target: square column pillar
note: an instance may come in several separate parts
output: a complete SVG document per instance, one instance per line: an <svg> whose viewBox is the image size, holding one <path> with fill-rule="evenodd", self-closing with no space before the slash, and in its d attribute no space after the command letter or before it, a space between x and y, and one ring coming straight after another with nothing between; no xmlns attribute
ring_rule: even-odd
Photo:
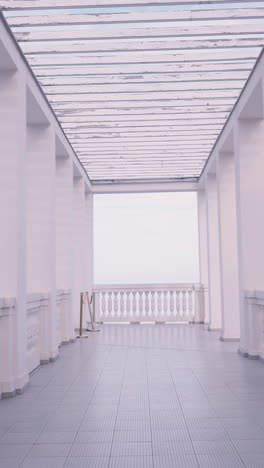
<svg viewBox="0 0 264 468"><path fill-rule="evenodd" d="M28 244L27 267L28 294L41 293L47 297L46 306L41 308L40 317L40 361L44 363L55 360L58 355L56 296L56 227L55 216L56 212L55 167L55 133L52 127L43 125L28 125L27 130L28 165L28 183L27 187L28 203L27 244Z"/></svg>
<svg viewBox="0 0 264 468"><path fill-rule="evenodd" d="M208 329L209 321L209 309L208 286L208 265L207 228L206 205L206 193L203 189L197 193L198 203L198 217L199 239L199 260L200 280L203 290L203 296L204 318L204 324Z"/></svg>
<svg viewBox="0 0 264 468"><path fill-rule="evenodd" d="M86 286L88 291L90 295L92 294L94 269L93 246L93 194L86 192L85 195L85 244L84 249L85 247L86 261Z"/></svg>
<svg viewBox="0 0 264 468"><path fill-rule="evenodd" d="M79 327L80 297L80 293L86 291L87 285L85 275L85 189L83 177L75 176L73 179L73 306L74 326L77 330Z"/></svg>
<svg viewBox="0 0 264 468"><path fill-rule="evenodd" d="M209 288L209 323L208 330L221 330L222 326L221 311L221 300L220 277L220 267L219 244L219 230L218 211L217 188L216 174L208 174L206 183L207 205L207 227L208 249L208 266Z"/></svg>
<svg viewBox="0 0 264 468"><path fill-rule="evenodd" d="M264 218L263 214L264 198L264 187L263 183L264 163L263 151L264 145L264 121L262 118L256 119L249 119L239 120L235 132L235 156L237 199L239 254L239 267L241 322L241 329L240 352L243 354L255 355L255 351L251 352L249 341L249 330L258 327L256 315L250 313L245 300L245 296L255 291L264 291L264 250L263 246L264 234Z"/></svg>
<svg viewBox="0 0 264 468"><path fill-rule="evenodd" d="M239 283L237 235L236 204L235 173L234 154L231 152L220 152L218 156L217 165L217 185L219 217L220 249L220 272L221 288L222 310L222 327L220 339L224 341L239 341L240 333L239 289Z"/></svg>
<svg viewBox="0 0 264 468"><path fill-rule="evenodd" d="M60 156L60 153L57 153L56 162L56 282L57 294L60 299L57 303L60 315L60 341L64 343L73 340L75 336L74 329L72 307L73 266L73 164L71 159L66 155Z"/></svg>
<svg viewBox="0 0 264 468"><path fill-rule="evenodd" d="M11 396L17 392L21 392L28 380L28 374L26 362L27 329L26 324L26 85L19 72L15 70L11 71L0 70L0 183L1 187L0 208L1 227L0 232L0 296L4 312L0 312L0 392L3 397ZM5 306L11 302L13 307Z"/></svg>

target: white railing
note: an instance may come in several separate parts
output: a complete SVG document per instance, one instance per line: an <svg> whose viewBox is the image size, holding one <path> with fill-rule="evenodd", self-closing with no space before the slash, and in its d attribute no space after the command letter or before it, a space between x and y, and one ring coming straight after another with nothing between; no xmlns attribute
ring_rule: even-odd
<svg viewBox="0 0 264 468"><path fill-rule="evenodd" d="M199 284L155 284L129 285L95 285L93 289L95 322L159 322L163 323L168 322L189 322L202 323L204 319L203 304L203 287Z"/></svg>

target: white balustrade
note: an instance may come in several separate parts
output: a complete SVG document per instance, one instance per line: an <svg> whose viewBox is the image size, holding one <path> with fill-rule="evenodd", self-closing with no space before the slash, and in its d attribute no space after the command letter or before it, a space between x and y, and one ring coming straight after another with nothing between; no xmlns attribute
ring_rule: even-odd
<svg viewBox="0 0 264 468"><path fill-rule="evenodd" d="M203 323L203 287L199 284L148 284L146 285L95 285L93 289L94 299L94 306L95 320L99 322L181 322Z"/></svg>

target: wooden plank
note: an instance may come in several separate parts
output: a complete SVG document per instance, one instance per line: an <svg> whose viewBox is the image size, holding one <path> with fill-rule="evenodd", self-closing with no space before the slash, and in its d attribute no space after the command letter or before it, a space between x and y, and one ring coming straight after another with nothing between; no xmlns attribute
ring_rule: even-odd
<svg viewBox="0 0 264 468"><path fill-rule="evenodd" d="M249 72L237 70L238 71L229 72L221 71L223 72L203 73L188 73L158 74L125 75L120 75L114 76L110 75L102 76L91 75L83 76L69 76L65 77L61 76L57 77L39 77L37 81L43 86L88 85L94 87L99 85L118 86L122 85L123 87L132 84L149 85L151 84L155 86L164 83L190 83L194 84L197 82L218 83L222 81L227 82L243 82L249 77Z"/></svg>
<svg viewBox="0 0 264 468"><path fill-rule="evenodd" d="M112 1L104 0L0 0L0 8L7 10L38 9L55 9L72 8L74 9L84 7L88 8L95 7L93 8L107 7L142 6L187 5L192 5L198 2L194 0L110 0ZM231 0L199 0L199 4L203 5L222 4L229 4ZM258 3L262 3L261 0L239 0L240 4L246 3L250 4L251 2Z"/></svg>
<svg viewBox="0 0 264 468"><path fill-rule="evenodd" d="M115 121L140 120L144 119L149 120L164 119L171 118L181 120L212 118L225 118L232 109L232 105L219 105L217 106L206 106L182 107L178 106L174 107L167 107L142 108L104 109L77 109L68 107L67 109L56 108L57 116L61 119L77 118L85 118L87 122L96 120L102 122Z"/></svg>
<svg viewBox="0 0 264 468"><path fill-rule="evenodd" d="M98 136L94 136L90 138L85 135L68 136L69 141L73 142L81 142L83 141L89 144L100 143L105 143L109 144L114 143L120 144L119 143L139 142L152 141L154 142L158 140L158 141L162 141L162 137L164 140L164 144L167 141L174 141L178 143L182 142L189 142L193 141L198 142L205 142L209 143L214 142L215 138L214 136L188 136L168 135L165 133L161 135L140 136L114 137Z"/></svg>
<svg viewBox="0 0 264 468"><path fill-rule="evenodd" d="M234 50L230 49L222 50L201 51L193 53L186 53L178 51L174 53L170 52L163 52L163 54L139 53L124 53L98 56L88 55L73 55L67 54L63 55L55 54L46 56L44 55L28 55L27 60L31 66L56 65L54 66L65 65L67 66L72 65L98 65L121 65L144 64L146 71L148 68L146 64L152 64L157 63L161 64L173 62L174 63L186 63L215 62L217 61L252 60L256 59L260 55L260 50L254 48L252 49L240 49L238 48ZM163 64L159 70L163 71ZM107 68L105 68L105 73L107 73ZM126 70L124 67L124 71L126 74Z"/></svg>
<svg viewBox="0 0 264 468"><path fill-rule="evenodd" d="M174 51L178 50L183 51L222 48L230 49L238 47L240 48L263 47L264 43L263 34L259 37L250 36L248 37L231 38L193 39L168 39L156 41L143 40L133 41L117 41L97 42L88 40L86 41L80 41L50 42L24 42L20 43L21 49L25 55L42 54L77 54L85 52L88 53L96 53L100 54L106 52L126 52L126 53L138 51L142 52L153 51L160 53L163 51Z"/></svg>
<svg viewBox="0 0 264 468"><path fill-rule="evenodd" d="M239 94L239 90L228 89L227 91L223 90L214 91L201 91L197 90L191 91L183 91L169 92L150 91L146 93L139 93L135 92L127 93L103 93L78 93L54 95L46 93L50 102L55 103L72 102L77 103L78 101L91 103L93 102L97 103L102 102L105 104L117 101L134 101L132 102L139 101L139 103L150 101L161 101L166 99L170 101L174 100L179 102L189 100L193 100L198 99L206 101L210 100L237 98Z"/></svg>
<svg viewBox="0 0 264 468"><path fill-rule="evenodd" d="M185 117L179 118L174 118L172 114L171 118L167 115L146 116L146 118L132 118L137 116L131 116L131 118L125 118L122 122L121 118L113 120L88 119L85 116L81 117L78 116L74 117L60 117L60 122L64 128L68 129L71 128L80 128L84 127L95 128L108 128L117 129L122 128L147 127L158 127L162 125L173 125L178 127L193 126L205 126L203 125L213 126L222 125L225 121L224 117L211 118L209 113L208 118L199 119L199 117L186 119Z"/></svg>
<svg viewBox="0 0 264 468"><path fill-rule="evenodd" d="M183 127L179 128L165 126L154 128L153 127L143 128L139 127L130 129L125 128L123 129L89 129L67 129L63 127L68 136L88 135L86 137L93 138L94 136L113 137L126 136L130 135L133 137L137 135L142 136L157 135L172 134L179 135L186 134L186 135L191 133L195 135L203 134L210 135L212 134L217 135L223 126L211 127L205 126L201 128L194 127L188 128L188 126Z"/></svg>
<svg viewBox="0 0 264 468"><path fill-rule="evenodd" d="M101 109L107 110L108 109L114 110L121 109L153 109L162 107L164 111L168 108L176 108L177 105L180 108L186 107L186 112L189 112L189 109L199 108L203 106L205 111L208 107L217 106L230 107L232 108L235 102L236 98L197 99L193 100L179 100L171 99L154 101L153 99L149 101L125 101L123 102L119 101L107 102L109 101L101 102L88 102L90 101L82 102L75 101L75 106L76 110L81 109L86 109L84 110L92 109L96 110ZM74 100L66 102L53 102L49 99L52 104L54 111L71 109L72 104Z"/></svg>
<svg viewBox="0 0 264 468"><path fill-rule="evenodd" d="M125 68L117 65L100 66L94 65L87 66L83 65L78 67L63 65L60 67L42 68L32 65L34 72L37 77L48 77L81 76L89 77L90 80L101 79L103 83L105 79L109 82L117 82L117 80L122 80L126 81L126 76L136 77L134 76L147 78L152 75L161 75L166 76L170 74L180 74L205 73L210 75L219 72L245 72L251 72L255 58L247 61L228 62L216 63L211 61L210 63L203 62L197 63L163 63L161 66L160 63L152 64L153 63L143 64L139 63L130 65L128 64Z"/></svg>
<svg viewBox="0 0 264 468"><path fill-rule="evenodd" d="M114 25L120 23L138 23L151 23L193 21L198 21L209 20L211 21L245 19L254 19L263 18L264 14L264 8L260 7L253 8L217 9L209 5L207 9L195 10L182 9L163 11L152 11L154 10L136 12L134 11L123 13L69 14L62 14L58 15L50 14L46 14L26 16L20 15L18 10L16 15L8 16L8 22L11 27L45 26L86 25L92 25L109 24Z"/></svg>
<svg viewBox="0 0 264 468"><path fill-rule="evenodd" d="M127 124L125 121L123 124L113 125L95 125L97 124L89 125L79 125L76 123L62 123L63 129L69 133L73 132L77 133L86 132L91 133L95 132L100 133L117 132L130 132L141 131L145 132L162 131L171 131L169 130L186 132L195 131L214 130L218 131L222 126L222 124L216 124L212 123L209 118L209 120L202 123L198 120L194 122L189 121L184 123L175 123L173 120L165 121L150 122L146 122L142 121L142 124L136 122L132 122L132 124Z"/></svg>
<svg viewBox="0 0 264 468"><path fill-rule="evenodd" d="M137 38L136 39L152 38L191 37L193 38L201 36L209 38L218 35L234 37L237 35L263 35L263 23L257 24L252 23L232 24L215 24L213 29L211 25L201 25L197 26L195 23L185 26L177 25L177 28L168 26L167 28L161 27L154 27L150 26L137 28L117 27L109 29L100 28L70 29L61 29L58 35L58 31L50 30L47 35L47 31L33 29L26 31L13 31L18 42L55 41L65 41L88 40L92 41L101 40L120 40Z"/></svg>
<svg viewBox="0 0 264 468"><path fill-rule="evenodd" d="M241 90L246 80L236 81L212 81L208 80L203 82L200 81L188 83L181 82L177 83L166 83L140 84L142 83L123 84L93 85L53 85L43 86L43 90L47 96L52 95L56 95L58 96L62 94L64 96L70 94L86 94L90 95L107 93L111 95L121 93L123 94L128 93L156 93L160 92L165 93L173 92L200 91L204 91L211 93L212 91L216 91L213 95L217 95L220 90L230 91Z"/></svg>
<svg viewBox="0 0 264 468"><path fill-rule="evenodd" d="M67 137L72 141L74 138L82 140L84 139L91 140L97 140L106 139L119 141L120 138L140 138L145 139L162 137L160 138L175 137L179 141L184 138L185 139L195 140L198 141L199 139L206 138L213 140L218 136L221 129L217 130L207 130L185 131L187 132L181 131L168 130L162 131L150 131L146 132L142 131L120 132L103 133L71 132L73 133L67 132Z"/></svg>

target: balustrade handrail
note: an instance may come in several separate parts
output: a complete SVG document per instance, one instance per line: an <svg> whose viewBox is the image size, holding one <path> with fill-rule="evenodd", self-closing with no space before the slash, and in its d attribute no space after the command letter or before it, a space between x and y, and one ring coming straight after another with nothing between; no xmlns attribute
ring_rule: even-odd
<svg viewBox="0 0 264 468"><path fill-rule="evenodd" d="M128 290L129 291L155 291L184 290L188 290L193 289L191 290L199 289L202 287L200 283L152 283L144 284L95 284L93 287L93 292L101 292L105 291L109 292L124 291Z"/></svg>

